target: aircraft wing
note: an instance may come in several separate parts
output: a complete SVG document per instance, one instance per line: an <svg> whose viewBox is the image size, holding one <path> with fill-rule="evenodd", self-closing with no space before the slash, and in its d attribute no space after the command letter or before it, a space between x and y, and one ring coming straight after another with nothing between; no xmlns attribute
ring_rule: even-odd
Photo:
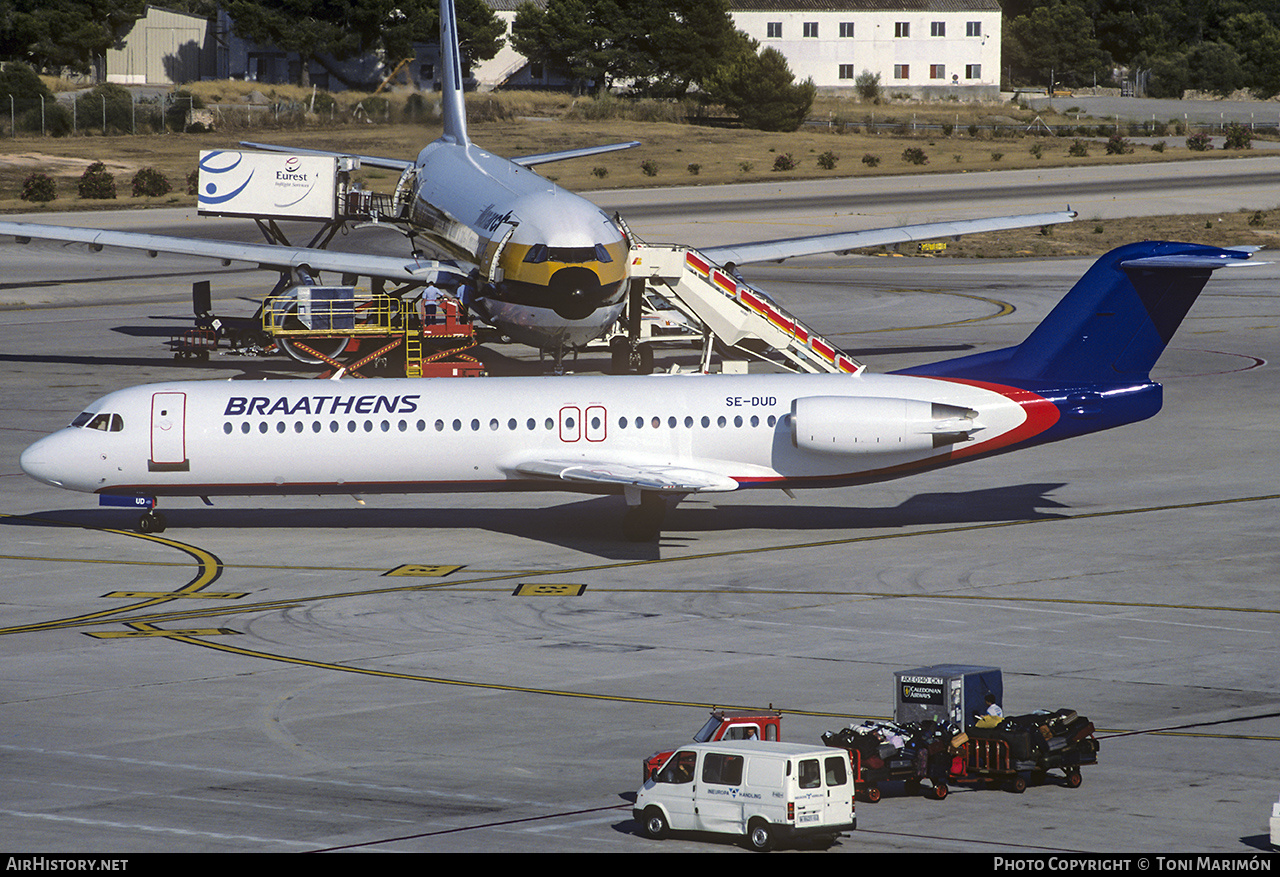
<svg viewBox="0 0 1280 877"><path fill-rule="evenodd" d="M640 489L668 493L725 492L737 489L738 483L733 479L715 472L679 466L655 464L636 464L617 461L563 460L528 460L513 467L520 474L553 480L569 482L636 487Z"/></svg>
<svg viewBox="0 0 1280 877"><path fill-rule="evenodd" d="M630 141L618 143L538 154L510 159L513 163L523 167L530 167L540 164L625 150L639 146L641 141Z"/></svg>
<svg viewBox="0 0 1280 877"><path fill-rule="evenodd" d="M969 234L1039 226L1070 222L1077 216L1076 212L1068 210L1062 212L1046 213L933 223L849 232L843 232L724 246L700 247L699 252L716 263L723 265L731 262L737 265L771 261L779 262L792 257L830 253L842 253L856 249L915 241L932 240Z"/></svg>
<svg viewBox="0 0 1280 877"><path fill-rule="evenodd" d="M438 263L406 257L368 255L300 247L193 239L162 235L4 221L0 223L0 235L12 235L22 244L34 239L85 244L96 250L110 246L145 251L154 256L159 253L202 257L229 262L246 262L267 269L282 270L306 266L317 271L330 271L402 282L431 274L439 268Z"/></svg>

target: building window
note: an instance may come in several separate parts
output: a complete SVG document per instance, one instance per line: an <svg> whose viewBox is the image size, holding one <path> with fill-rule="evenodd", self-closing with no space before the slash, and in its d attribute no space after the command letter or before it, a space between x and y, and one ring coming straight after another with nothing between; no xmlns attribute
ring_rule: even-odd
<svg viewBox="0 0 1280 877"><path fill-rule="evenodd" d="M839 25L839 38L854 38L854 22L841 22Z"/></svg>
<svg viewBox="0 0 1280 877"><path fill-rule="evenodd" d="M972 64L965 67L965 79L981 79L981 64Z"/></svg>
<svg viewBox="0 0 1280 877"><path fill-rule="evenodd" d="M819 34L818 26L818 22L803 22L803 34L804 38L817 38Z"/></svg>
<svg viewBox="0 0 1280 877"><path fill-rule="evenodd" d="M966 26L966 36L971 37L978 37L982 36L981 21L969 21Z"/></svg>
<svg viewBox="0 0 1280 877"><path fill-rule="evenodd" d="M910 22L895 22L895 38L908 38L910 33Z"/></svg>
<svg viewBox="0 0 1280 877"><path fill-rule="evenodd" d="M766 25L766 38L771 39L782 39L782 22L768 22Z"/></svg>
<svg viewBox="0 0 1280 877"><path fill-rule="evenodd" d="M945 65L935 64L930 66L930 79L945 79L946 76L945 71Z"/></svg>
<svg viewBox="0 0 1280 877"><path fill-rule="evenodd" d="M851 80L856 78L854 70L854 65L850 64L841 64L839 67L839 79L844 80Z"/></svg>
<svg viewBox="0 0 1280 877"><path fill-rule="evenodd" d="M896 64L894 67L894 79L904 80L909 78L909 65L903 64Z"/></svg>
<svg viewBox="0 0 1280 877"><path fill-rule="evenodd" d="M931 22L931 37L945 37L946 33L946 29L945 22L939 21Z"/></svg>

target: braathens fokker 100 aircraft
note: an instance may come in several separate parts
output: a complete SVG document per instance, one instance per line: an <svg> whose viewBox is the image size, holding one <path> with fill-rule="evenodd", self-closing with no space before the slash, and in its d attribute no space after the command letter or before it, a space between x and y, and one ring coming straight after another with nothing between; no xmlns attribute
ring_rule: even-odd
<svg viewBox="0 0 1280 877"><path fill-rule="evenodd" d="M636 142L568 150L506 160L471 144L467 131L454 0L440 3L443 135L422 150L415 161L359 155L361 164L398 170L402 175L397 190L412 193L401 216L392 220L412 238L422 237L461 261L464 276L474 271L474 289L469 283L467 305L508 337L558 355L602 336L617 320L623 309L629 268L627 236L623 228L598 207L529 170L537 164L631 148ZM86 243L98 250L105 246L252 263L281 273L298 285L318 283L318 272L328 271L403 284L426 283L424 264L416 258L335 252L313 247L241 243L15 222L0 222L0 232L24 242L34 239ZM1039 226L1069 221L1075 215L1068 211L838 233L701 250L712 262L741 264L1002 229ZM254 148L298 154L346 155L247 143Z"/></svg>
<svg viewBox="0 0 1280 877"><path fill-rule="evenodd" d="M164 529L154 505L159 496L294 495L556 490L625 495L627 537L641 542L657 536L668 500L696 493L767 487L786 489L872 483L1148 419L1162 407L1162 389L1148 374L1214 269L1243 263L1252 253L1188 244L1148 242L1121 247L1100 259L1021 345L885 374L690 375L398 379L351 381L235 381L152 384L114 392L90 404L69 426L29 446L20 457L23 471L44 484L98 494L102 504L146 508L139 525L144 532Z"/></svg>

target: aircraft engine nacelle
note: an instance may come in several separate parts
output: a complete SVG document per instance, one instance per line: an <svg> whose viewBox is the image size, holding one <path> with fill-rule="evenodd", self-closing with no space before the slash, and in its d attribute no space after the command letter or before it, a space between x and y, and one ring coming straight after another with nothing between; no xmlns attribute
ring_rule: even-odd
<svg viewBox="0 0 1280 877"><path fill-rule="evenodd" d="M903 398L816 396L793 400L790 420L792 443L797 449L832 454L897 453L927 451L966 441L980 428L975 422L977 411L960 406Z"/></svg>

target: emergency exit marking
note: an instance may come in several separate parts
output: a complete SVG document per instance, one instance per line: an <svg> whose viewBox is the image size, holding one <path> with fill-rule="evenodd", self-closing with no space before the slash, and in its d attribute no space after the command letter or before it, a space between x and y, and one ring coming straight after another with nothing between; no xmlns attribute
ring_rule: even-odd
<svg viewBox="0 0 1280 877"><path fill-rule="evenodd" d="M247 592L236 593L232 592L200 592L186 593L131 591L114 591L103 595L103 598L147 599L174 598L238 599L247 596Z"/></svg>
<svg viewBox="0 0 1280 877"><path fill-rule="evenodd" d="M425 565L407 564L395 568L382 575L387 576L444 577L465 567L462 565Z"/></svg>
<svg viewBox="0 0 1280 877"><path fill-rule="evenodd" d="M141 630L122 632L85 632L88 636L105 639L116 638L145 637L190 636L239 635L238 631L222 628L208 628L206 629L154 630Z"/></svg>
<svg viewBox="0 0 1280 877"><path fill-rule="evenodd" d="M536 583L538 584L521 584L513 592L513 596L581 596L587 589L587 585L569 584Z"/></svg>

